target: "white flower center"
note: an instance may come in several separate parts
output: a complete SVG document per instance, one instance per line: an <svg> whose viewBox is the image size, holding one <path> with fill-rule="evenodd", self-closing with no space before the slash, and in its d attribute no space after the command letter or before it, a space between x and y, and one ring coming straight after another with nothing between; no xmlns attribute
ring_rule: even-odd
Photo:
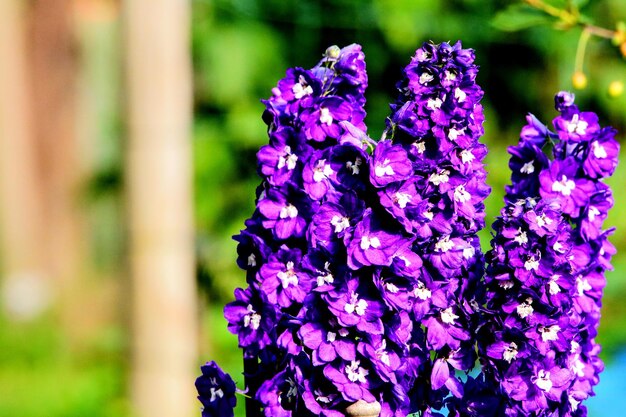
<svg viewBox="0 0 626 417"><path fill-rule="evenodd" d="M331 220L331 225L335 227L334 228L335 233L339 233L341 232L350 226L349 219L348 217L338 216L340 215L334 215Z"/></svg>
<svg viewBox="0 0 626 417"><path fill-rule="evenodd" d="M321 108L320 109L320 113L319 120L321 124L325 124L329 127L333 122L333 118L328 109L324 107L323 107Z"/></svg>
<svg viewBox="0 0 626 417"><path fill-rule="evenodd" d="M595 219L595 217L601 214L599 210L594 206L589 206L588 213L588 217L589 221L593 222Z"/></svg>
<svg viewBox="0 0 626 417"><path fill-rule="evenodd" d="M357 157L354 162L348 161L346 163L346 167L351 170L352 175L358 175L360 172L360 166L362 162L361 158Z"/></svg>
<svg viewBox="0 0 626 417"><path fill-rule="evenodd" d="M292 378L287 378L286 381L289 385L289 388L287 393L287 397L295 397L297 394L297 387L295 383Z"/></svg>
<svg viewBox="0 0 626 417"><path fill-rule="evenodd" d="M567 123L567 129L569 133L575 133L579 135L584 135L588 126L587 122L579 118L579 114L574 114L571 121Z"/></svg>
<svg viewBox="0 0 626 417"><path fill-rule="evenodd" d="M449 239L449 236L445 236L441 238L440 238L435 245L435 251L440 252L446 252L451 249L455 246L454 242Z"/></svg>
<svg viewBox="0 0 626 417"><path fill-rule="evenodd" d="M539 266L539 260L535 259L534 255L533 257L532 255L524 264L525 269L529 271L532 270L538 270Z"/></svg>
<svg viewBox="0 0 626 417"><path fill-rule="evenodd" d="M334 278L332 274L329 272L327 273L318 275L316 280L318 286L322 286L326 284L331 284L334 282Z"/></svg>
<svg viewBox="0 0 626 417"><path fill-rule="evenodd" d="M346 366L345 371L347 376L350 381L354 382L358 382L364 384L367 382L366 378L369 373L366 369L360 367L360 361L353 360L350 365Z"/></svg>
<svg viewBox="0 0 626 417"><path fill-rule="evenodd" d="M396 192L394 198L395 196L395 200L400 208L404 209L406 206L411 200L411 195L407 193L397 192Z"/></svg>
<svg viewBox="0 0 626 417"><path fill-rule="evenodd" d="M418 281L417 287L414 290L414 294L415 296L423 301L427 300L427 299L431 298L431 291L427 288L425 286L421 281Z"/></svg>
<svg viewBox="0 0 626 417"><path fill-rule="evenodd" d="M451 306L441 312L441 319L443 323L450 324L454 324L455 320L456 319L460 317L456 315L452 312L452 310Z"/></svg>
<svg viewBox="0 0 626 417"><path fill-rule="evenodd" d="M350 314L355 313L359 316L363 316L367 308L368 304L366 300L358 298L358 294L352 291L350 299L350 302L344 306L344 311Z"/></svg>
<svg viewBox="0 0 626 417"><path fill-rule="evenodd" d="M288 288L290 285L297 286L299 282L297 275L294 270L294 263L290 261L285 265L285 271L278 271L277 276L281 282L283 288Z"/></svg>
<svg viewBox="0 0 626 417"><path fill-rule="evenodd" d="M556 281L559 277L559 275L554 275L550 278L549 285L549 292L551 295L555 295L559 293L561 289Z"/></svg>
<svg viewBox="0 0 626 417"><path fill-rule="evenodd" d="M539 330L541 334L541 337L544 342L550 341L554 341L558 339L558 333L561 329L559 325L554 325L546 327L540 326L539 325Z"/></svg>
<svg viewBox="0 0 626 417"><path fill-rule="evenodd" d="M390 165L390 161L389 159L385 159L382 164L377 164L375 168L375 174L377 177L381 177L387 175L394 175L395 173L392 166Z"/></svg>
<svg viewBox="0 0 626 417"><path fill-rule="evenodd" d="M514 284L515 283L511 280L502 280L500 281L499 282L499 286L504 289L507 290L513 288Z"/></svg>
<svg viewBox="0 0 626 417"><path fill-rule="evenodd" d="M417 150L417 151L419 154L423 154L425 151L426 147L424 142L417 142L413 143L413 145Z"/></svg>
<svg viewBox="0 0 626 417"><path fill-rule="evenodd" d="M595 157L595 158L602 159L607 158L607 156L606 149L596 141L595 140L592 144L593 153Z"/></svg>
<svg viewBox="0 0 626 417"><path fill-rule="evenodd" d="M476 251L475 248L470 246L463 249L463 257L466 259L470 259L474 257Z"/></svg>
<svg viewBox="0 0 626 417"><path fill-rule="evenodd" d="M291 149L290 146L285 146L283 150L285 154L280 156L277 166L278 169L281 169L286 166L288 170L293 170L296 166L297 161L299 156L291 153Z"/></svg>
<svg viewBox="0 0 626 417"><path fill-rule="evenodd" d="M457 87L455 90L454 95L458 102L460 103L464 102L466 98L466 94L464 91Z"/></svg>
<svg viewBox="0 0 626 417"><path fill-rule="evenodd" d="M552 191L559 192L565 196L569 196L574 188L575 190L576 185L574 181L570 180L564 175L562 175L562 179L553 183L552 186Z"/></svg>
<svg viewBox="0 0 626 417"><path fill-rule="evenodd" d="M429 82L433 81L434 77L430 74L425 72L423 73L422 73L419 79L420 84L425 84Z"/></svg>
<svg viewBox="0 0 626 417"><path fill-rule="evenodd" d="M311 86L306 83L305 79L301 76L300 75L299 82L295 84L292 88L292 91L296 99L300 99L305 96L313 94L313 90Z"/></svg>
<svg viewBox="0 0 626 417"><path fill-rule="evenodd" d="M521 167L520 172L524 174L532 174L534 171L535 170L534 165L534 160L533 160L526 163Z"/></svg>
<svg viewBox="0 0 626 417"><path fill-rule="evenodd" d="M514 241L521 245L524 244L526 244L528 242L527 233L520 228L518 228L517 233L517 234L514 239Z"/></svg>
<svg viewBox="0 0 626 417"><path fill-rule="evenodd" d="M592 288L588 281L581 276L578 276L576 279L577 291L579 296L583 296L586 290L587 291L592 289Z"/></svg>
<svg viewBox="0 0 626 417"><path fill-rule="evenodd" d="M385 282L385 289L390 293L395 294L399 292L399 288L395 285L392 283L387 282L386 284Z"/></svg>
<svg viewBox="0 0 626 417"><path fill-rule="evenodd" d="M553 385L551 380L550 379L550 372L542 369L538 373L535 383L539 388L546 392L550 391Z"/></svg>
<svg viewBox="0 0 626 417"><path fill-rule="evenodd" d="M544 214L542 214L536 218L538 226L540 227L544 227L545 225L549 225L554 221L548 217Z"/></svg>
<svg viewBox="0 0 626 417"><path fill-rule="evenodd" d="M433 110L441 108L442 104L443 104L442 100L438 97L434 99L430 98L427 101L427 108Z"/></svg>
<svg viewBox="0 0 626 417"><path fill-rule="evenodd" d="M388 353L386 350L386 340L382 339L381 347L376 350L376 357L383 363L388 366L390 366L390 362Z"/></svg>
<svg viewBox="0 0 626 417"><path fill-rule="evenodd" d="M298 211L296 207L291 204L288 204L288 205L282 208L278 216L282 219L290 218L294 218L298 216Z"/></svg>
<svg viewBox="0 0 626 417"><path fill-rule="evenodd" d="M313 178L315 182L320 182L330 177L334 172L329 163L328 165L324 159L318 161L314 169Z"/></svg>
<svg viewBox="0 0 626 417"><path fill-rule="evenodd" d="M247 308L248 313L243 317L244 323L244 327L250 327L254 330L257 330L259 328L261 319L261 315L260 315L254 310L252 305L248 303Z"/></svg>
<svg viewBox="0 0 626 417"><path fill-rule="evenodd" d="M465 132L465 128L463 128L459 130L455 128L452 128L449 130L448 137L451 141L456 141L459 136L464 134Z"/></svg>
<svg viewBox="0 0 626 417"><path fill-rule="evenodd" d="M532 298L527 298L525 302L522 303L517 306L516 310L518 314L521 318L525 318L529 316L533 313L534 310L531 305L532 303Z"/></svg>
<svg viewBox="0 0 626 417"><path fill-rule="evenodd" d="M466 190L464 186L465 185L460 185L455 189L454 194L454 200L462 204L470 200L471 199L471 195Z"/></svg>
<svg viewBox="0 0 626 417"><path fill-rule="evenodd" d="M363 236L360 243L360 248L363 250L367 250L371 247L375 249L379 248L380 246L380 242L378 238L376 237Z"/></svg>
<svg viewBox="0 0 626 417"><path fill-rule="evenodd" d="M431 174L429 178L429 181L433 183L435 186L439 186L442 183L447 183L449 180L449 176L450 172L447 170L441 170L436 173Z"/></svg>
<svg viewBox="0 0 626 417"><path fill-rule="evenodd" d="M330 396L325 396L321 391L317 390L315 390L314 393L316 396L316 401L320 403L327 404L331 402L332 400Z"/></svg>
<svg viewBox="0 0 626 417"><path fill-rule="evenodd" d="M256 262L256 256L252 253L248 256L247 261L247 265L251 267L255 267L257 263Z"/></svg>
<svg viewBox="0 0 626 417"><path fill-rule="evenodd" d="M516 343L512 342L506 348L503 353L503 359L507 361L510 364L512 360L516 359L518 352Z"/></svg>
<svg viewBox="0 0 626 417"><path fill-rule="evenodd" d="M213 387L211 387L210 390L210 400L208 401L212 402L216 401L218 398L222 398L224 397L224 393L222 389L220 388L217 389Z"/></svg>
<svg viewBox="0 0 626 417"><path fill-rule="evenodd" d="M461 153L460 154L462 163L466 164L469 163L475 159L475 157L471 151L466 149L466 150L461 151Z"/></svg>
<svg viewBox="0 0 626 417"><path fill-rule="evenodd" d="M334 342L336 339L336 333L332 332L328 332L327 334L326 341L330 343Z"/></svg>

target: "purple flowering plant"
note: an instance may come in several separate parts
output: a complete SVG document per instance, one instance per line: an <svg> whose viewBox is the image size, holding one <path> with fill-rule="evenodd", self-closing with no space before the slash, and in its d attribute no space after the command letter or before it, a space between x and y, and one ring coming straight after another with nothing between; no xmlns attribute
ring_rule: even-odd
<svg viewBox="0 0 626 417"><path fill-rule="evenodd" d="M518 146L510 147L512 176L501 215L494 224L492 249L484 256L477 234L485 225L484 201L489 193L483 161L488 149L480 141L484 119L473 51L456 45L424 43L404 71L381 141L371 140L364 122L367 79L364 55L359 45L328 48L320 62L311 69L291 68L264 102L269 143L258 150L258 173L262 179L256 194L256 209L238 236L238 264L246 273L247 288L235 290L235 300L224 308L229 330L237 335L244 355L248 416L345 416L345 408L358 401L378 404L382 417L427 416L585 416L587 412L581 402L592 394L602 367L596 338L604 276L614 249L601 225L613 203L610 188L601 181L614 172L619 148L612 128L601 128L594 113L578 111L571 93L557 94L554 133L529 114ZM232 416L236 390L231 378L211 361L196 382L204 416Z"/></svg>

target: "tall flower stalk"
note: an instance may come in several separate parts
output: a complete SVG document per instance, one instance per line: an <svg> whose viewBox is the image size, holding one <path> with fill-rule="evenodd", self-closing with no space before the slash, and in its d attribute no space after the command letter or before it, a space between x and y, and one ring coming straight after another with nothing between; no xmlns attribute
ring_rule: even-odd
<svg viewBox="0 0 626 417"><path fill-rule="evenodd" d="M602 230L602 224L613 204L611 189L602 180L614 173L619 149L614 129L600 127L596 113L579 111L571 94L563 92L555 97L556 109L561 113L553 122L555 132L551 131L530 114L527 118L528 123L522 130L519 145L509 148L512 184L507 187L506 204L501 216L494 224L493 249L489 252L485 283L488 289L485 315L479 344L488 381L499 387L502 411L507 416L547 415L570 416L586 416L586 408L580 403L591 395L604 366L598 356L600 348L595 339L599 323L602 292L605 285L604 271L611 268L610 259L615 250L607 239L614 229Z"/></svg>
<svg viewBox="0 0 626 417"><path fill-rule="evenodd" d="M477 324L477 285L483 273L483 257L476 232L484 227L484 200L491 190L485 183L486 173L482 162L487 150L479 141L484 132L482 125L484 118L480 103L483 93L475 81L478 69L474 62L474 52L458 43L454 45L444 43L440 45L426 44L418 50L404 71L404 78L399 84L400 95L388 120L387 134L391 137L379 143L374 153L373 162L384 166L391 152L403 152L410 168L404 178L378 184L381 203L412 238L412 250L423 259L423 265L413 276L410 285L411 318L416 325L410 341L411 350L408 374L415 378L410 389L413 409L428 413L444 404L444 398L450 393L458 399L464 396L463 382L455 375L455 370L466 372L472 369L476 360L474 335Z"/></svg>

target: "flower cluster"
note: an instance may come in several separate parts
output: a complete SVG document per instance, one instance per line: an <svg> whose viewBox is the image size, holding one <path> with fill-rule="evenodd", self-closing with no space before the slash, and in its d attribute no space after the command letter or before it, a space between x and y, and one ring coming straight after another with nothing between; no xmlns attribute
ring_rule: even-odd
<svg viewBox="0 0 626 417"><path fill-rule="evenodd" d="M591 395L603 365L598 356L600 348L595 342L599 321L602 291L605 284L604 273L610 267L610 258L615 249L607 240L612 230L602 231L602 223L613 204L611 189L600 180L611 175L617 165L618 143L614 140L615 131L611 128L601 128L594 113L579 111L571 94L563 92L556 95L556 107L560 114L553 122L555 133L529 114L528 123L522 130L519 144L509 149L511 156L512 184L507 187L506 204L501 216L494 224L495 233L488 259L488 265L485 282L488 288L486 310L479 346L485 363L483 370L491 382L501 387L502 405L507 416L545 415L584 416L587 410L580 403ZM543 150L551 147L553 155L550 159Z"/></svg>
<svg viewBox="0 0 626 417"><path fill-rule="evenodd" d="M477 140L483 135L483 109L479 103L483 93L475 81L477 71L472 50L463 49L459 41L455 46L444 43L440 45L426 44L418 50L404 72L405 78L399 83L400 97L392 107L392 114L388 120L388 129L394 140L382 140L374 150L372 183L377 187L381 203L412 238L411 250L423 259L423 267L410 277L413 320L423 326L424 332L414 333L410 342L420 354L411 356L415 363L419 357L420 367L412 370L413 376L422 380L414 388L410 398L419 405L413 409L424 410L427 401L438 403L450 392L456 397L463 397L463 384L455 375L455 370L470 371L476 359L473 336L477 323L475 298L484 263L476 232L484 227L484 200L491 190L485 183L486 173L482 162L487 148ZM430 359L430 351L434 351L434 361Z"/></svg>
<svg viewBox="0 0 626 417"><path fill-rule="evenodd" d="M267 416L291 415L292 410L332 416L356 400L380 403L383 416L404 415L411 411L426 410L427 401L441 401L449 392L462 397L463 388L453 369L470 370L476 358L471 335L476 321L469 297L482 272L482 260L476 231L484 226L484 199L488 193L482 161L486 151L477 141L482 132L481 89L475 85L476 68L472 51L445 43L421 47L405 70L405 78L400 84L401 96L389 120L388 138L374 144L365 132L363 104L367 80L361 47L329 48L321 62L310 71L297 68L288 71L265 104L270 143L259 150L258 161L263 182L258 191L257 209L237 239L239 243L239 265L247 271L248 288L236 290L236 300L224 309L230 330L237 334L246 357L259 360L257 399L261 402ZM409 124L421 126L419 133Z"/></svg>
<svg viewBox="0 0 626 417"><path fill-rule="evenodd" d="M343 417L345 408L360 400L381 405L381 417L404 417L413 412L425 417L440 417L443 408L452 416L585 416L587 410L580 403L592 394L602 366L596 341L604 274L614 250L602 225L613 202L610 188L601 181L616 169L618 148L613 128L600 128L596 114L578 111L572 94L558 93L555 102L560 115L554 121L554 133L530 114L518 145L511 148L512 184L507 187L506 206L494 224L493 249L484 256L476 233L485 226L484 200L489 193L483 161L488 150L478 140L483 134L482 89L477 85L473 51L457 44L423 44L406 68L382 138L378 143L368 137L364 110L367 81L364 56L359 45L328 48L320 62L312 69L290 68L264 103L269 142L257 154L260 183L254 212L238 236L238 264L246 273L247 288L235 290L235 300L223 309L230 331L237 335L244 354L247 391L266 417L318 416ZM231 379L210 362L196 383L206 416L232 415L235 389ZM477 359L481 361L482 373L469 375Z"/></svg>
<svg viewBox="0 0 626 417"><path fill-rule="evenodd" d="M310 71L300 68L290 69L265 102L264 120L268 126L269 144L262 147L257 154L259 173L263 180L258 190L257 208L238 237L239 266L247 271L248 288L235 290L235 301L226 306L225 313L231 331L239 336L239 344L244 350L244 356L259 366L253 375L248 368L247 384L258 389L253 393L267 416L289 416L297 409L299 415L342 415L338 410L361 398L373 401L368 374L372 368L369 350L384 352L381 337L383 304L375 291L370 270L370 295L361 289L359 276L348 268L346 243L355 239L358 224L369 218L364 202L368 192L369 155L366 151L371 141L364 130L364 94L367 83L364 56L359 45L352 45L342 49L329 47L322 60ZM369 245L372 249L390 245L382 236L378 242L372 235ZM367 334L376 335L371 343L359 342Z"/></svg>

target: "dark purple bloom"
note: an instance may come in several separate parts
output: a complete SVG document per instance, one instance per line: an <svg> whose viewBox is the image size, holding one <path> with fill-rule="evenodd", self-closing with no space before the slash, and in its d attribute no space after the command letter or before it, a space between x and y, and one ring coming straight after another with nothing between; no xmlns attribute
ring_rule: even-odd
<svg viewBox="0 0 626 417"><path fill-rule="evenodd" d="M403 147L399 145L394 145L390 140L385 140L378 143L375 149L371 160L370 175L370 180L373 185L377 187L382 187L391 183L406 180L413 171L411 162L408 158L407 154Z"/></svg>
<svg viewBox="0 0 626 417"><path fill-rule="evenodd" d="M306 202L299 195L288 195L285 191L278 189L269 189L266 194L259 199L258 204L259 212L264 216L263 225L266 229L271 229L274 235L278 239L286 239L292 237L299 237L303 236L307 223L306 219L307 209Z"/></svg>
<svg viewBox="0 0 626 417"><path fill-rule="evenodd" d="M202 417L233 417L237 400L235 395L236 391L236 386L230 375L226 374L214 361L210 361L201 367L202 375L196 379L195 385L198 392L198 398L203 405Z"/></svg>
<svg viewBox="0 0 626 417"><path fill-rule="evenodd" d="M356 226L352 236L346 236L344 240L348 251L348 266L355 270L368 265L390 266L393 261L393 255L406 247L410 244L410 240L396 230L389 230L385 228L383 223L370 211L366 210L362 220Z"/></svg>
<svg viewBox="0 0 626 417"><path fill-rule="evenodd" d="M243 289L235 289L235 296L236 300L226 305L224 309L224 315L228 323L228 328L231 333L238 335L239 339L239 346L252 355L256 354L263 349L272 343L270 334L275 324L276 319L274 310L268 306L264 304L258 293L251 288Z"/></svg>
<svg viewBox="0 0 626 417"><path fill-rule="evenodd" d="M587 205L589 195L594 191L594 185L590 180L579 176L577 163L572 159L567 159L562 161L558 160L553 162L549 169L542 171L539 177L541 186L540 191L541 197L545 199L554 199L561 202L563 212L570 215L577 217L581 208Z"/></svg>

